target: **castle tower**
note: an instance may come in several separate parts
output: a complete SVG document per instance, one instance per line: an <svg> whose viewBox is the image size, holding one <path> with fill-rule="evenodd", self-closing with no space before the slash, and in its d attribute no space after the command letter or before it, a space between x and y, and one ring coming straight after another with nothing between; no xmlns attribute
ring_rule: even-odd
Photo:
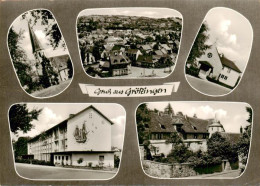
<svg viewBox="0 0 260 186"><path fill-rule="evenodd" d="M215 118L213 119L212 119L209 121L210 123L209 127L208 125L209 139L213 133L218 132L225 132L223 125L220 123L220 121Z"/></svg>

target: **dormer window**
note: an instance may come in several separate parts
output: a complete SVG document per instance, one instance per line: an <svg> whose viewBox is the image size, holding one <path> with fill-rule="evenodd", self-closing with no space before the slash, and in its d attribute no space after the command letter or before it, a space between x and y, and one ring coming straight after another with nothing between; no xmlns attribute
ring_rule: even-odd
<svg viewBox="0 0 260 186"><path fill-rule="evenodd" d="M195 130L196 130L198 129L194 126L191 127Z"/></svg>
<svg viewBox="0 0 260 186"><path fill-rule="evenodd" d="M159 124L161 128L162 129L166 129L165 125Z"/></svg>

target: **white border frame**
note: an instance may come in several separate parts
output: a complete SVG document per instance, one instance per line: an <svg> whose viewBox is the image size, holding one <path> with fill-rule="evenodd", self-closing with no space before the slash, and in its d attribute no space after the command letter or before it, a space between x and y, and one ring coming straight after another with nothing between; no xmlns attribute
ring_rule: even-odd
<svg viewBox="0 0 260 186"><path fill-rule="evenodd" d="M10 105L7 113L8 123L10 138L10 142L12 154L14 169L17 175L22 178L27 180L38 181L90 181L104 181L111 180L116 177L119 171L121 166L124 149L125 133L126 129L126 125L127 121L126 122L127 116L127 114L125 109L121 104L115 103L50 103L32 102L21 102L17 103L14 103ZM88 179L65 179L67 178L61 179L35 179L29 178L22 176L18 173L16 169L16 165L14 153L14 150L12 142L12 138L11 134L12 134L10 127L10 122L9 115L10 109L13 105L22 104L28 104L27 103L40 104L44 105L45 104L54 104L52 105L58 104L62 105L64 104L68 105L71 104L75 105L80 104L86 104L95 106L96 105L101 105L105 104L107 105L109 104L114 105L112 104L120 106L125 113L124 134L123 132L123 136L124 135L122 143L122 149L120 157L120 161L119 166L117 171L111 178L105 179L92 179L94 178ZM91 170L85 170L88 171L93 171ZM78 170L76 167L75 170ZM69 169L73 169L75 168L71 168ZM101 172L103 171L99 171L97 172ZM82 170L84 169L79 169ZM106 172L109 173L111 172ZM105 172L104 170L103 172ZM87 108L87 105L86 106Z"/></svg>
<svg viewBox="0 0 260 186"><path fill-rule="evenodd" d="M34 98L41 99L49 98L57 96L65 91L71 84L73 80L75 72L74 67L74 66L69 50L66 42L64 37L57 20L56 19L54 15L49 9L42 8L38 8L36 9L26 10L28 11L24 12L15 18L11 24L8 29L6 41L8 51L9 55L14 71L14 72L16 76L20 86L23 91L28 95ZM34 11L35 10L44 10L49 11L52 15L60 31L65 44L67 49L68 49L68 54L70 58L72 64L73 74L69 84L61 91L59 93L46 97L40 97L34 96L25 91L22 86L19 78L17 74L16 70L14 66L12 57L11 57L9 48L8 43L8 38L10 30L10 29L13 25L16 20L18 19L24 14L28 12Z"/></svg>
<svg viewBox="0 0 260 186"><path fill-rule="evenodd" d="M247 65L248 65L252 50L253 42L254 38L254 34L252 25L248 19L243 15L239 12L233 9L225 7L214 7L209 10L208 11L203 19L201 24L193 41L187 57L184 64L184 73L186 81L190 86L191 87L198 92L204 95L214 97L219 97L227 95L233 92L239 85L241 81L246 70ZM251 27L252 35L251 45L250 52L248 56L247 62L244 68L240 79L236 86L232 89L228 93L219 95L213 95L207 94L198 90L192 86L188 80L187 79L186 75L187 75L185 71L186 69L186 64L189 56L199 32L202 25L205 21L205 19L209 13L210 11L220 8L232 11L236 13L242 17L248 22Z"/></svg>
<svg viewBox="0 0 260 186"><path fill-rule="evenodd" d="M81 10L78 14L76 20L76 25L75 23L76 30L76 34L78 50L81 64L83 72L89 77L96 80L134 80L145 80L150 79L148 80L157 79L161 79L166 78L171 75L173 74L177 65L180 52L183 33L184 23L183 15L177 10L171 8L159 7L158 8L152 7L115 7L113 8L89 8ZM80 52L79 43L78 32L77 27L78 19L81 13L81 12L96 9L121 9L123 8L129 8L129 9L133 8L137 9L141 8L158 9L167 9L172 10L177 12L181 15L182 23L181 35L179 45L177 56L175 62L174 68L171 73L165 76L161 77L142 77L144 78L137 77L115 78L117 77L102 78L98 78L90 76L89 74L85 72L82 61ZM88 15L91 16L91 15L92 14Z"/></svg>
<svg viewBox="0 0 260 186"><path fill-rule="evenodd" d="M229 180L234 179L232 180L237 179L243 175L246 171L249 161L252 144L253 131L254 119L254 112L253 108L249 103L243 102L238 102L212 101L157 101L153 102L143 102L139 104L138 105L135 110L135 122L136 132L138 147L140 161L142 170L143 170L144 174L151 178L157 179L168 180L204 180L208 179L212 180L213 179L217 180L224 179ZM168 103L170 102L195 102L200 103L198 102L205 103L224 103L239 104L243 104L241 103L248 105L252 110L252 117L251 132L251 136L249 150L247 161L244 171L237 177L225 177L203 178L188 177L172 178L165 178L157 177L149 175L145 172L143 168L143 164L141 159L140 146L138 136L137 126L136 117L136 112L139 107L141 104L158 103ZM205 173L204 175L206 175Z"/></svg>

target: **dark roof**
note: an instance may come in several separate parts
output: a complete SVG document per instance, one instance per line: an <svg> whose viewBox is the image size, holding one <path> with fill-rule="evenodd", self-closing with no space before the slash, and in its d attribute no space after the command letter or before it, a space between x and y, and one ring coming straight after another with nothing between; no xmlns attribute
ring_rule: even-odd
<svg viewBox="0 0 260 186"><path fill-rule="evenodd" d="M221 132L220 135L225 138L232 144L234 144L238 142L240 138L241 134L240 136L240 133L231 133Z"/></svg>
<svg viewBox="0 0 260 186"><path fill-rule="evenodd" d="M123 54L118 54L116 55L115 53L111 52L110 55L110 59L111 65L118 64L127 64L131 62L127 56Z"/></svg>
<svg viewBox="0 0 260 186"><path fill-rule="evenodd" d="M65 55L57 56L49 57L50 62L51 60L52 65L56 67L56 68L61 70L62 69L66 69L67 67L67 62L69 59L70 58L68 54L63 54Z"/></svg>
<svg viewBox="0 0 260 186"><path fill-rule="evenodd" d="M160 113L160 114L153 112L151 112L151 120L149 124L149 131L152 132L176 132L175 127L174 129L174 124L177 124L182 125L182 128L185 133L208 133L208 124L209 124L208 120L205 120L191 117L183 116L175 116L177 115L172 116L168 114L166 114Z"/></svg>
<svg viewBox="0 0 260 186"><path fill-rule="evenodd" d="M176 132L173 125L172 126L173 121L170 115L165 114L161 115L157 114L159 113L151 112L151 119L148 125L149 125L149 131L152 132Z"/></svg>
<svg viewBox="0 0 260 186"><path fill-rule="evenodd" d="M32 52L35 53L36 51L43 50L43 48L41 44L38 39L33 30L30 26L28 22L28 24L29 34L32 48Z"/></svg>
<svg viewBox="0 0 260 186"><path fill-rule="evenodd" d="M230 60L223 56L221 57L220 58L220 59L222 63L222 65L230 68L233 69L233 70L238 72L241 73L240 69L236 66L234 62Z"/></svg>
<svg viewBox="0 0 260 186"><path fill-rule="evenodd" d="M113 50L119 50L124 47L121 45L114 45L112 49Z"/></svg>
<svg viewBox="0 0 260 186"><path fill-rule="evenodd" d="M128 48L127 53L136 54L138 51L138 49L129 49Z"/></svg>
<svg viewBox="0 0 260 186"><path fill-rule="evenodd" d="M199 63L204 64L213 68L213 67L209 62L205 61L199 61Z"/></svg>
<svg viewBox="0 0 260 186"><path fill-rule="evenodd" d="M57 127L63 124L67 124L68 120L73 118L80 114L81 113L91 108L97 112L108 121L112 124L110 125L113 125L113 122L109 119L97 109L92 105L90 105L90 106L86 108L75 114L72 114L65 120L52 127L45 131L46 132L48 132ZM39 138L42 133L38 135L29 140L29 141L33 141Z"/></svg>
<svg viewBox="0 0 260 186"><path fill-rule="evenodd" d="M137 61L142 62L152 63L153 62L152 58L154 58L150 55L139 55Z"/></svg>
<svg viewBox="0 0 260 186"><path fill-rule="evenodd" d="M183 130L187 133L208 133L208 124L209 124L208 120L200 119L192 117L190 117L186 116L186 122L187 120L188 124L182 126Z"/></svg>

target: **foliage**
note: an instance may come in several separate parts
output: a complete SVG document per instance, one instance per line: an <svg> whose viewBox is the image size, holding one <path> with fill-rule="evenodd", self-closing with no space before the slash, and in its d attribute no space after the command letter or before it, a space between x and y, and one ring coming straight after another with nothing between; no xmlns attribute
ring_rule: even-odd
<svg viewBox="0 0 260 186"><path fill-rule="evenodd" d="M119 156L115 155L114 156L114 167L118 168L120 164L120 160Z"/></svg>
<svg viewBox="0 0 260 186"><path fill-rule="evenodd" d="M72 78L73 74L73 69L71 60L70 57L67 61L67 68L69 69L68 72L68 78Z"/></svg>
<svg viewBox="0 0 260 186"><path fill-rule="evenodd" d="M92 167L93 163L91 162L89 162L88 165L88 167Z"/></svg>
<svg viewBox="0 0 260 186"><path fill-rule="evenodd" d="M190 150L188 148L184 143L180 143L182 144L176 145L174 147L168 155L167 157L168 161L168 162L173 163L182 163L187 162L188 159L192 156L193 156L193 152Z"/></svg>
<svg viewBox="0 0 260 186"><path fill-rule="evenodd" d="M177 132L172 132L174 133L171 133L169 138L166 140L166 144L167 144L171 143L173 148L175 145L179 145L183 143L183 142L181 138L178 134Z"/></svg>
<svg viewBox="0 0 260 186"><path fill-rule="evenodd" d="M219 157L215 157L211 155L207 152L203 152L200 150L196 152L195 152L193 156L190 157L187 161L193 164L194 167L205 167L215 165L221 164L222 163L222 159Z"/></svg>
<svg viewBox="0 0 260 186"><path fill-rule="evenodd" d="M26 104L16 104L11 107L9 111L9 118L11 131L16 134L19 131L23 131L23 133L26 133L32 129L33 127L32 121L35 120L37 120L40 113L41 113L42 109L36 110L38 109L34 109L30 111L29 110Z"/></svg>
<svg viewBox="0 0 260 186"><path fill-rule="evenodd" d="M27 155L28 153L27 147L28 139L29 141L30 137L19 137L17 141L13 144L14 151L15 153L15 157L21 156L23 155Z"/></svg>
<svg viewBox="0 0 260 186"><path fill-rule="evenodd" d="M40 77L40 82L43 87L46 88L51 87L49 86L54 85L59 84L58 77L57 71L56 73L50 63L50 60L43 55L42 56L42 63L41 61L42 69L42 75Z"/></svg>
<svg viewBox="0 0 260 186"><path fill-rule="evenodd" d="M78 164L81 164L83 162L83 158L79 158L77 161Z"/></svg>
<svg viewBox="0 0 260 186"><path fill-rule="evenodd" d="M54 165L52 162L48 161L34 159L30 160L31 159L15 159L15 162L18 163L25 163L30 164L30 163L38 165L55 166Z"/></svg>
<svg viewBox="0 0 260 186"><path fill-rule="evenodd" d="M187 63L192 64L195 62L196 58L198 58L204 54L206 50L210 48L210 45L206 45L208 44L204 43L208 40L209 36L210 35L207 35L208 30L209 30L208 26L206 22L204 22L201 27L195 40L189 55L188 58Z"/></svg>
<svg viewBox="0 0 260 186"><path fill-rule="evenodd" d="M65 42L62 38L62 35L55 19L50 11L41 9L39 9L35 10L29 11L22 15L22 16L23 19L27 19L29 22L29 24L33 24L33 26L39 23L44 26L45 26L45 29L44 29L46 36L49 40L51 45L54 49L58 47L60 45L64 48L66 47ZM29 21L28 19L29 17Z"/></svg>
<svg viewBox="0 0 260 186"><path fill-rule="evenodd" d="M222 137L220 133L219 132L215 132L217 133L212 134L211 138L210 138L207 140L208 154L213 157L220 157L223 161L223 159L227 159L231 162L236 162L238 159L238 155L235 146L231 145L231 144L226 138Z"/></svg>
<svg viewBox="0 0 260 186"><path fill-rule="evenodd" d="M243 133L238 142L237 147L238 153L242 159L242 164L245 165L246 165L249 153L250 143L251 137L251 133L252 117L252 109L250 107L246 107L246 111L248 112L249 116L247 120L250 124L246 127Z"/></svg>
<svg viewBox="0 0 260 186"><path fill-rule="evenodd" d="M22 86L28 86L29 90L30 89L34 86L33 85L32 79L28 72L31 68L28 63L27 65L28 60L27 56L24 50L19 46L19 42L22 38L22 32L16 33L13 28L14 27L11 27L8 34L8 46L11 58L12 58L12 61L16 70L16 72Z"/></svg>
<svg viewBox="0 0 260 186"><path fill-rule="evenodd" d="M167 110L167 114L173 114L174 112L172 107L170 103L169 102L165 109Z"/></svg>
<svg viewBox="0 0 260 186"><path fill-rule="evenodd" d="M147 129L146 131L145 124L149 122L150 122L151 118L150 114L150 110L148 109L147 104L141 104L138 108L136 112L136 116L137 128L138 134L139 144L144 144L142 143L146 140L148 140L148 134L149 136Z"/></svg>

